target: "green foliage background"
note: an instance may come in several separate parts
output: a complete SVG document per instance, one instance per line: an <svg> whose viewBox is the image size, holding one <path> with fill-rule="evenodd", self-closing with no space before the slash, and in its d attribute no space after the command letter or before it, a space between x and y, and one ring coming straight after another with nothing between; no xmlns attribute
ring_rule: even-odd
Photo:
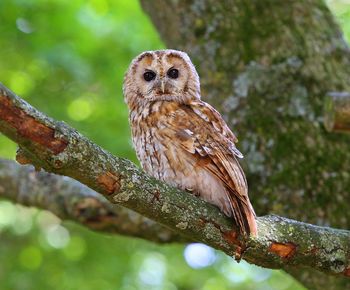
<svg viewBox="0 0 350 290"><path fill-rule="evenodd" d="M141 51L165 48L154 28L136 0L56 0L0 0L0 81L45 113L59 120L63 120L79 130L95 142L115 154L137 162L130 140L126 106L124 104L121 90L123 75L131 59ZM38 289L103 289L202 289L209 290L232 289L303 289L296 281L281 272L268 270L249 265L244 262L238 264L223 254L207 249L202 255L208 258L207 265L196 269L190 266L184 256L185 245L173 245L161 246L137 239L95 233L72 223L61 221L48 212L25 208L6 201L0 201L0 290L15 289L21 290ZM350 35L350 14L349 1L329 1L330 7L338 17L348 39ZM0 157L14 158L16 145L0 134Z"/></svg>

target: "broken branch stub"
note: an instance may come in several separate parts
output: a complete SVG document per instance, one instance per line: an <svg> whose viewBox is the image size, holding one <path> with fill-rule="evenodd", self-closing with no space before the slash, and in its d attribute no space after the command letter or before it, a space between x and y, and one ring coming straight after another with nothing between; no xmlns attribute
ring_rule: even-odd
<svg viewBox="0 0 350 290"><path fill-rule="evenodd" d="M326 96L325 100L324 111L325 115L324 122L325 127L328 132L345 132L350 133L350 93L346 92L331 92Z"/></svg>

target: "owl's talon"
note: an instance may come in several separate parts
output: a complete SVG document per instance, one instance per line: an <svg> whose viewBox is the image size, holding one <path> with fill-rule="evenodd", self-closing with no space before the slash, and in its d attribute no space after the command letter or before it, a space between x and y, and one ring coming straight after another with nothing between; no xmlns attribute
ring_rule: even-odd
<svg viewBox="0 0 350 290"><path fill-rule="evenodd" d="M200 193L193 188L186 188L185 190L190 193L196 197L200 197Z"/></svg>

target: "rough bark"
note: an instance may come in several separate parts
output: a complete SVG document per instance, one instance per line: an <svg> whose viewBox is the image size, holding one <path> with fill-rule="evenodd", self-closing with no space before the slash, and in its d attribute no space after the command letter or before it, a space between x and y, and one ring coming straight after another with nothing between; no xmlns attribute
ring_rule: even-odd
<svg viewBox="0 0 350 290"><path fill-rule="evenodd" d="M128 160L113 156L64 123L55 121L38 111L0 84L0 131L19 144L20 148L16 159L23 164L29 163L53 173L69 176L81 182L105 196L110 201L129 208L193 240L200 241L237 258L243 258L251 263L270 268L287 268L308 267L341 277L348 277L350 266L349 256L350 250L350 231L315 226L276 216L258 217L258 237L247 238L238 235L236 226L215 207L192 195L169 186L148 176Z"/></svg>
<svg viewBox="0 0 350 290"><path fill-rule="evenodd" d="M168 229L129 209L111 203L101 195L84 185L68 177L52 174L42 171L38 172L30 165L22 166L14 161L0 159L0 197L5 198L26 206L33 206L50 211L63 220L70 220L81 224L95 231L99 231L105 233L126 235L146 239L157 243L178 242L185 241L185 238Z"/></svg>
<svg viewBox="0 0 350 290"><path fill-rule="evenodd" d="M244 170L247 174L252 202L258 214L273 213L321 225L328 225L348 229L350 224L349 200L350 174L350 136L327 133L323 126L323 102L329 91L350 92L350 53L339 29L325 3L320 0L297 1L251 0L193 0L189 1L141 0L143 8L150 16L167 47L183 50L189 53L197 67L201 78L203 99L214 105L225 117L233 131L238 133L239 142L238 146L245 156ZM319 287L312 280L318 280L326 289L345 289L343 282L338 285L327 279L311 279L304 273L299 277L311 288Z"/></svg>

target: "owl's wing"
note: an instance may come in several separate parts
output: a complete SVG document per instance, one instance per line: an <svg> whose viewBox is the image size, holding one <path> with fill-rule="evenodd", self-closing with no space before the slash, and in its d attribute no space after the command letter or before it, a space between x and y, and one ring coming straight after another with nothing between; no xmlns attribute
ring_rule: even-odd
<svg viewBox="0 0 350 290"><path fill-rule="evenodd" d="M257 231L255 217L255 213L249 200L247 182L243 171L237 159L244 157L234 144L237 140L236 136L231 131L219 113L207 103L200 101L193 101L186 105L186 113L190 115L189 131L192 138L182 141L182 147L200 161L201 166L209 171L225 184L227 191L227 196L230 202L231 211L230 215L233 217L243 233L256 235Z"/></svg>

